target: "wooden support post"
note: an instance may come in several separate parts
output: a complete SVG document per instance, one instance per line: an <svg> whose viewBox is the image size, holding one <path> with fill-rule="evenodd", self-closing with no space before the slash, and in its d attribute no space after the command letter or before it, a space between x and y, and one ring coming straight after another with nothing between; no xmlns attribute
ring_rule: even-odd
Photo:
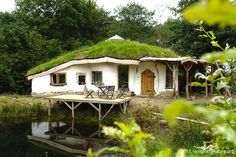
<svg viewBox="0 0 236 157"><path fill-rule="evenodd" d="M71 111L72 109L72 119L74 119L74 102L72 102Z"/></svg>
<svg viewBox="0 0 236 157"><path fill-rule="evenodd" d="M171 65L167 62L166 61L166 65L169 67L173 74L173 79L172 77L173 83L173 97L175 98L179 95L178 90L177 84L176 83L178 80L178 65L179 67L178 63L171 63Z"/></svg>
<svg viewBox="0 0 236 157"><path fill-rule="evenodd" d="M99 104L99 110L98 108L99 112L99 122L101 119L101 104Z"/></svg>
<svg viewBox="0 0 236 157"><path fill-rule="evenodd" d="M187 99L190 99L189 90L189 72L193 65L191 64L187 64L189 63L183 65L185 70L186 70L186 93Z"/></svg>
<svg viewBox="0 0 236 157"><path fill-rule="evenodd" d="M48 113L49 118L51 115L51 108L52 104L51 99L49 99L49 102Z"/></svg>
<svg viewBox="0 0 236 157"><path fill-rule="evenodd" d="M74 119L72 119L72 125L71 123L72 127L72 135L74 135Z"/></svg>
<svg viewBox="0 0 236 157"><path fill-rule="evenodd" d="M125 105L123 107L124 111L124 115L125 113L126 115L127 103L126 101L123 105Z"/></svg>

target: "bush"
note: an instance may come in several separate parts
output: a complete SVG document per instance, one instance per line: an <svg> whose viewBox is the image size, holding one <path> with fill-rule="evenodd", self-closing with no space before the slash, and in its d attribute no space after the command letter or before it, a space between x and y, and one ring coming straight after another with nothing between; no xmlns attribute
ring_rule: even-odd
<svg viewBox="0 0 236 157"><path fill-rule="evenodd" d="M35 99L31 97L25 96L19 96L13 95L15 96L10 95L12 96L0 96L0 118L29 118L42 116L47 114L47 108L46 103L40 100Z"/></svg>
<svg viewBox="0 0 236 157"><path fill-rule="evenodd" d="M207 139L207 137L203 134L207 128L207 127L203 125L190 122L179 122L177 125L172 128L171 127L172 136L172 140L171 142L174 148L193 148L193 146L202 146L205 139Z"/></svg>

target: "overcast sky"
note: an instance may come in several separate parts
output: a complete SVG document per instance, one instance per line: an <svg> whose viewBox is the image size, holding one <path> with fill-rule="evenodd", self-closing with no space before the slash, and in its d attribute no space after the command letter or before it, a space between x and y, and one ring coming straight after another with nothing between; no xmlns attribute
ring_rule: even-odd
<svg viewBox="0 0 236 157"><path fill-rule="evenodd" d="M165 21L167 18L172 17L172 14L170 10L168 9L171 7L176 7L179 0L97 0L98 5L102 7L103 7L109 11L113 12L114 8L115 8L118 6L122 6L128 4L126 3L134 2L138 3L144 6L148 9L154 11L155 11L155 19L156 19L158 23ZM10 11L14 10L15 6L15 0L0 0L0 11L4 11L3 12L7 11L11 12Z"/></svg>

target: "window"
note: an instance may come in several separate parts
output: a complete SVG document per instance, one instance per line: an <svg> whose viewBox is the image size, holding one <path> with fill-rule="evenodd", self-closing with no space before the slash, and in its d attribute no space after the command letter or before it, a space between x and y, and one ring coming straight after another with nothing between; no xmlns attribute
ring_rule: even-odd
<svg viewBox="0 0 236 157"><path fill-rule="evenodd" d="M51 74L51 85L56 86L61 86L66 85L66 74L64 73L54 73L56 74Z"/></svg>
<svg viewBox="0 0 236 157"><path fill-rule="evenodd" d="M127 65L119 65L118 68L118 86L120 89L123 85L124 86L128 88L128 80L129 66Z"/></svg>
<svg viewBox="0 0 236 157"><path fill-rule="evenodd" d="M173 87L173 73L169 67L167 65L166 67L166 88L168 89L172 89Z"/></svg>
<svg viewBox="0 0 236 157"><path fill-rule="evenodd" d="M92 84L99 82L103 82L102 79L102 71L92 71Z"/></svg>
<svg viewBox="0 0 236 157"><path fill-rule="evenodd" d="M86 82L86 74L84 73L78 73L77 76L77 81L79 85L84 85Z"/></svg>

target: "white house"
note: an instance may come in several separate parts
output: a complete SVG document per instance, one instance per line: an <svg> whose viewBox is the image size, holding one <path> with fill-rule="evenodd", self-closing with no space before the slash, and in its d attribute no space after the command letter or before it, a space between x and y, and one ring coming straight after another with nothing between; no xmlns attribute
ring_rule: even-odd
<svg viewBox="0 0 236 157"><path fill-rule="evenodd" d="M100 46L94 47L97 45L78 52L77 56L71 59L55 65L47 69L34 72L29 71L28 79L32 81L32 94L48 94L62 92L83 92L84 83L86 83L88 89L97 90L97 87L93 84L96 82L102 82L106 85L115 85L116 90L122 86L122 84L126 84L127 88L132 91L137 95L156 95L162 92L175 90L178 91L178 70L174 67L177 65L192 61L191 59L187 58L165 57L173 55L173 53L170 49L156 48L156 47L129 41L106 41L98 44L104 44L100 50ZM129 57L129 46L133 47L132 54L137 55L134 57ZM115 50L117 45L123 49ZM95 50L100 54L94 57L92 55L96 54ZM132 45L125 46L127 43ZM112 55L108 52L113 51ZM148 52L153 51L151 54ZM171 54L165 54L170 52ZM120 55L122 57L116 57ZM106 53L102 52L106 51ZM91 56L93 57L86 57Z"/></svg>

